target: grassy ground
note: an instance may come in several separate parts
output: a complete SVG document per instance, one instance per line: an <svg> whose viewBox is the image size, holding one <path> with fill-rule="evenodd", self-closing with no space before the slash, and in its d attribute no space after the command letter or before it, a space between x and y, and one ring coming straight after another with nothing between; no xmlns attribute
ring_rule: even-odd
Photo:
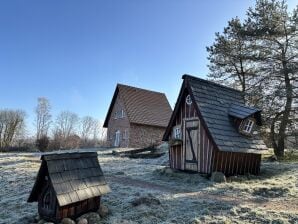
<svg viewBox="0 0 298 224"><path fill-rule="evenodd" d="M278 159L282 162L298 162L298 150L286 150L285 153L284 157L280 159ZM271 158L270 157L274 156L274 153L272 148L268 150L267 153L266 153L262 155L262 160L265 161L266 161Z"/></svg>
<svg viewBox="0 0 298 224"><path fill-rule="evenodd" d="M103 203L109 207L111 214L101 222L103 223L237 223L298 223L298 162L263 162L260 176L241 176L228 178L227 183L213 183L200 175L180 172L171 172L166 168L167 156L156 159L133 159L117 157L110 155L111 150L98 151L99 160L112 192L102 198ZM37 203L28 204L26 202L35 179L39 165L39 153L24 153L20 154L12 153L10 154L0 154L0 223L25 223L28 217L37 216Z"/></svg>

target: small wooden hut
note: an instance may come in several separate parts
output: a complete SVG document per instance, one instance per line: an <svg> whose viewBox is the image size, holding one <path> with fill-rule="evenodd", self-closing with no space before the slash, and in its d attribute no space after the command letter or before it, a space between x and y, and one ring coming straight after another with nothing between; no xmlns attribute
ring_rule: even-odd
<svg viewBox="0 0 298 224"><path fill-rule="evenodd" d="M111 191L105 180L103 173L99 164L96 152L83 152L81 153L68 153L48 154L41 157L42 162L34 185L28 200L28 202L38 202L38 211L41 218L52 221L58 221L66 217L75 218L86 212L95 211L99 208L101 196Z"/></svg>
<svg viewBox="0 0 298 224"><path fill-rule="evenodd" d="M170 141L170 166L175 169L195 171L201 173L210 174L215 171L219 171L227 175L246 174L244 173L258 174L260 170L261 153L267 149L264 143L258 134L258 126L262 125L261 118L261 110L246 106L244 102L244 97L240 91L230 88L205 80L184 74L183 79L184 79L175 108L163 138L163 141Z"/></svg>

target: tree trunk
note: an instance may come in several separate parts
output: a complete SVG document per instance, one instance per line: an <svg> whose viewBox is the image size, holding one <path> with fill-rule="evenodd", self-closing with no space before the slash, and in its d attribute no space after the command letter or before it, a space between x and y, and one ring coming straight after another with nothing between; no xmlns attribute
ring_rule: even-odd
<svg viewBox="0 0 298 224"><path fill-rule="evenodd" d="M292 98L293 100L292 91L292 86L290 82L289 74L288 74L286 62L283 62L284 74L285 79L286 95L286 102L285 107L281 121L279 128L277 141L276 156L282 158L284 155L285 143L286 133L286 129L289 123L289 119L292 105Z"/></svg>
<svg viewBox="0 0 298 224"><path fill-rule="evenodd" d="M278 113L277 113L273 119L271 123L270 129L270 133L271 143L274 150L274 154L278 157L279 157L278 155L279 153L278 146L275 136L276 138L275 129L275 125L281 115L282 115L283 111Z"/></svg>

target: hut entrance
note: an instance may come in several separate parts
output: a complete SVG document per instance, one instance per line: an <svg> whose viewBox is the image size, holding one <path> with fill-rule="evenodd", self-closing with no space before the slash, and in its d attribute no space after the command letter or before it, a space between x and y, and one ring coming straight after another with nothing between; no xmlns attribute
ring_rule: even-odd
<svg viewBox="0 0 298 224"><path fill-rule="evenodd" d="M56 208L56 198L55 193L53 189L50 184L47 184L44 188L39 198L39 203L38 210L39 208L39 213L46 217L51 217L55 216Z"/></svg>
<svg viewBox="0 0 298 224"><path fill-rule="evenodd" d="M184 131L184 139L183 143L185 155L185 170L199 171L198 170L198 149L199 145L198 141L199 129L198 130L199 124L199 120L197 119L187 119L185 120Z"/></svg>

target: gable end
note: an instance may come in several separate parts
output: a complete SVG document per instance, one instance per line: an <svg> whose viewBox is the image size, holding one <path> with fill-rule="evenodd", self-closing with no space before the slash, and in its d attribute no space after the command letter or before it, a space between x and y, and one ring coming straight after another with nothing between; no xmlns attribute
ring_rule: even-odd
<svg viewBox="0 0 298 224"><path fill-rule="evenodd" d="M114 92L112 100L107 113L103 126L103 127L107 128L108 127L108 123L110 119L112 111L118 95L119 91L118 84Z"/></svg>

